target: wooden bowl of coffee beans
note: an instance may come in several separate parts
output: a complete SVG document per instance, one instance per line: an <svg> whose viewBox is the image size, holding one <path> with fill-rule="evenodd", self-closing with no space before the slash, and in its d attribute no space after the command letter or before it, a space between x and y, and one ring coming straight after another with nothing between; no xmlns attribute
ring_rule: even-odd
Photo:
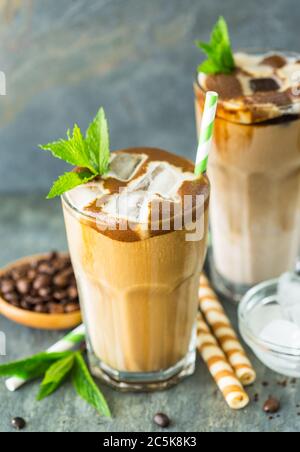
<svg viewBox="0 0 300 452"><path fill-rule="evenodd" d="M19 260L8 266L0 271L0 313L11 320L18 323L32 328L50 330L59 330L68 329L77 326L81 321L81 316L78 297L78 293L74 274L69 254L53 252L51 253L28 257Z"/></svg>

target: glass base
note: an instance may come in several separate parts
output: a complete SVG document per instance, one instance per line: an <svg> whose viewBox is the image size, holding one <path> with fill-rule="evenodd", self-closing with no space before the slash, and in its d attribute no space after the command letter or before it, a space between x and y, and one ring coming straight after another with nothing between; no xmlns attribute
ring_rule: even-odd
<svg viewBox="0 0 300 452"><path fill-rule="evenodd" d="M210 250L209 255L209 272L211 281L214 288L219 294L227 298L227 299L235 304L238 304L244 296L253 286L251 285L245 285L233 283L228 280L222 276L220 274L217 270L214 263L212 250Z"/></svg>
<svg viewBox="0 0 300 452"><path fill-rule="evenodd" d="M113 388L123 392L139 392L164 390L175 385L188 376L193 375L195 368L196 354L195 349L189 351L185 358L174 366L168 369L156 372L139 373L127 372L122 372L111 368L96 357L93 353L89 353L89 360L91 373L97 378L101 380Z"/></svg>

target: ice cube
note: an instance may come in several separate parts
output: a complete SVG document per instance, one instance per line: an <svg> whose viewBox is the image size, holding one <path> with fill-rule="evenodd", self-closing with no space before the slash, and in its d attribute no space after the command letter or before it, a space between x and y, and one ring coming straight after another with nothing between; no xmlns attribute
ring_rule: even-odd
<svg viewBox="0 0 300 452"><path fill-rule="evenodd" d="M103 189L101 185L96 183L91 182L91 183L79 186L69 191L66 195L70 203L76 208L81 211L88 205L94 201L103 194Z"/></svg>
<svg viewBox="0 0 300 452"><path fill-rule="evenodd" d="M147 192L141 191L129 192L126 190L122 190L124 191L119 194L107 196L107 202L103 206L102 211L116 218L124 219L136 223L148 223L150 204L150 200L148 196Z"/></svg>
<svg viewBox="0 0 300 452"><path fill-rule="evenodd" d="M126 182L130 180L138 170L140 166L144 163L147 158L147 156L143 154L138 154L120 153L118 154L114 154L113 158L110 165L110 171L107 177L112 177L116 178L121 181L125 181Z"/></svg>
<svg viewBox="0 0 300 452"><path fill-rule="evenodd" d="M259 335L262 340L281 346L293 348L300 348L300 328L292 322L285 320L278 319L270 322L262 330Z"/></svg>
<svg viewBox="0 0 300 452"><path fill-rule="evenodd" d="M292 321L300 327L300 277L295 273L286 273L279 278L278 292L278 302L280 305L282 310L282 314L286 320Z"/></svg>
<svg viewBox="0 0 300 452"><path fill-rule="evenodd" d="M186 180L194 178L194 174L184 173L175 167L165 162L153 162L149 164L147 173L139 179L131 183L128 187L130 191L141 190L145 190L151 195L158 195L166 199L173 200L175 199L178 191L184 180Z"/></svg>

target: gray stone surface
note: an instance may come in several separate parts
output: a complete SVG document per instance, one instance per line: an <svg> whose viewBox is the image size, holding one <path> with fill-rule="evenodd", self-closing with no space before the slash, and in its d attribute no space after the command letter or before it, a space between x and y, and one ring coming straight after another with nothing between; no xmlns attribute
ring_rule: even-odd
<svg viewBox="0 0 300 452"><path fill-rule="evenodd" d="M109 118L113 148L141 145L161 146L190 157L194 156L196 141L194 121L192 83L193 75L201 57L194 45L195 38L207 39L212 26L219 14L224 14L228 21L234 46L299 49L299 0L252 0L244 3L238 0L54 0L0 0L0 70L6 71L8 96L0 98L0 191L32 191L36 189L47 191L52 181L66 166L37 150L37 145L64 135L66 128L77 122L84 128L101 104L105 107Z"/></svg>
<svg viewBox="0 0 300 452"><path fill-rule="evenodd" d="M266 369L251 355L258 374L258 381L249 391L251 398L257 393L259 397L259 403L252 402L248 408L239 412L234 412L229 409L214 384L204 364L199 359L195 375L172 389L164 392L149 394L120 394L102 385L103 391L110 405L113 415L113 421L104 420L74 394L73 389L68 384L51 397L41 402L36 402L37 384L30 384L12 394L7 391L2 380L0 382L0 399L1 403L0 422L0 432L11 432L10 421L13 416L22 416L29 422L26 431L39 432L118 432L159 431L152 423L152 417L158 411L163 411L169 414L174 424L167 431L202 432L259 432L296 432L300 430L300 417L296 415L300 410L295 406L300 404L300 386L289 381L285 389L278 384L285 379ZM62 215L58 202L46 202L39 196L2 196L0 198L0 266L25 255L47 251L54 248L61 250L66 249L66 245ZM44 350L61 337L61 333L34 331L12 323L0 316L0 330L7 335L7 358L0 357L0 362L17 359ZM279 397L283 406L279 417L271 420L262 411L262 406L269 394ZM232 319L236 321L235 309L227 303L225 306ZM269 382L268 388L261 385L265 381Z"/></svg>

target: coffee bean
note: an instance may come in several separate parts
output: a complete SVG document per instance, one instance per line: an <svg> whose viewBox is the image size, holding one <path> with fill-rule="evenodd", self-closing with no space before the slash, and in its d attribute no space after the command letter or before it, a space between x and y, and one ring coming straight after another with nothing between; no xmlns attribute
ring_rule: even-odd
<svg viewBox="0 0 300 452"><path fill-rule="evenodd" d="M162 413L157 413L154 417L154 422L159 426L163 428L167 428L170 424L170 420L168 416L166 414Z"/></svg>
<svg viewBox="0 0 300 452"><path fill-rule="evenodd" d="M50 264L47 263L43 263L38 266L38 272L41 273L49 275L53 275L55 272L56 271L54 267Z"/></svg>
<svg viewBox="0 0 300 452"><path fill-rule="evenodd" d="M26 422L23 418L19 417L16 417L12 419L11 423L12 427L18 430L21 430L25 428L26 426Z"/></svg>
<svg viewBox="0 0 300 452"><path fill-rule="evenodd" d="M46 304L41 303L34 305L34 311L38 313L46 313L48 312L48 308Z"/></svg>
<svg viewBox="0 0 300 452"><path fill-rule="evenodd" d="M3 294L7 294L5 293L12 292L14 289L14 282L12 280L8 279L3 279L0 283L0 292Z"/></svg>
<svg viewBox="0 0 300 452"><path fill-rule="evenodd" d="M53 298L56 300L60 301L64 300L68 296L68 292L63 290L59 290L61 291L55 291L53 294Z"/></svg>
<svg viewBox="0 0 300 452"><path fill-rule="evenodd" d="M21 300L20 305L21 308L25 310L31 310L33 309L33 305L30 303L24 300Z"/></svg>
<svg viewBox="0 0 300 452"><path fill-rule="evenodd" d="M77 299L78 297L78 291L76 286L73 286L69 287L69 288L67 292L68 293L68 297L72 300Z"/></svg>
<svg viewBox="0 0 300 452"><path fill-rule="evenodd" d="M42 274L37 277L33 284L33 288L37 290L39 290L48 286L51 284L51 277L48 275Z"/></svg>
<svg viewBox="0 0 300 452"><path fill-rule="evenodd" d="M53 251L51 252L50 252L46 258L46 259L51 261L55 260L59 258L58 252L57 251Z"/></svg>
<svg viewBox="0 0 300 452"><path fill-rule="evenodd" d="M269 398L265 403L263 409L266 413L271 414L277 413L280 409L280 404L279 400L273 397L269 397Z"/></svg>
<svg viewBox="0 0 300 452"><path fill-rule="evenodd" d="M31 269L27 272L26 277L31 283L35 278L36 278L37 274L35 270L33 269Z"/></svg>
<svg viewBox="0 0 300 452"><path fill-rule="evenodd" d="M10 292L5 294L4 299L9 302L17 301L19 298L17 293L15 292Z"/></svg>
<svg viewBox="0 0 300 452"><path fill-rule="evenodd" d="M26 266L22 266L14 269L11 271L11 274L12 278L16 281L25 276L29 268L27 265Z"/></svg>
<svg viewBox="0 0 300 452"><path fill-rule="evenodd" d="M16 286L20 294L27 294L29 293L31 288L31 284L29 280L25 278L21 278L16 282Z"/></svg>
<svg viewBox="0 0 300 452"><path fill-rule="evenodd" d="M64 273L59 273L56 277L55 275L54 281L53 279L55 286L56 286L60 288L65 288L68 284L68 276Z"/></svg>
<svg viewBox="0 0 300 452"><path fill-rule="evenodd" d="M69 303L64 307L64 311L67 313L70 313L78 311L80 308L79 304L77 303Z"/></svg>
<svg viewBox="0 0 300 452"><path fill-rule="evenodd" d="M64 307L62 305L54 303L49 303L49 312L52 314L63 314L64 312Z"/></svg>
<svg viewBox="0 0 300 452"><path fill-rule="evenodd" d="M40 297L28 295L29 296L24 297L23 302L24 300L27 304L31 305L35 305L41 301Z"/></svg>
<svg viewBox="0 0 300 452"><path fill-rule="evenodd" d="M50 287L42 287L42 288L38 290L38 295L43 298L48 298L52 291Z"/></svg>

